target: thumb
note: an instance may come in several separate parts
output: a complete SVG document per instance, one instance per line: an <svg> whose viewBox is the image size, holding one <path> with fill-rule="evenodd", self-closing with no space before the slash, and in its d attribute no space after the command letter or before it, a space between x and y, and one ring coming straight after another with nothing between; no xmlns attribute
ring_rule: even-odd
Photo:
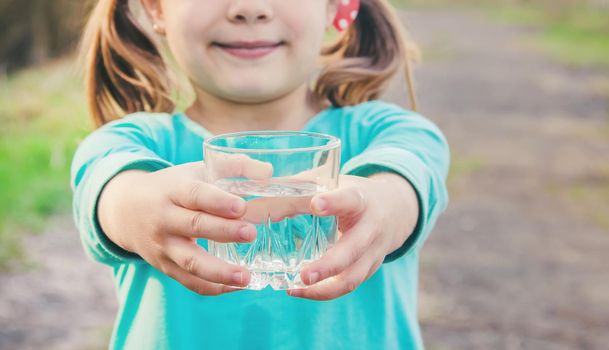
<svg viewBox="0 0 609 350"><path fill-rule="evenodd" d="M362 190L354 186L350 187L342 188L318 194L311 199L311 210L314 215L321 216L329 216L333 215L340 216L354 216L360 214L366 207L367 201Z"/></svg>

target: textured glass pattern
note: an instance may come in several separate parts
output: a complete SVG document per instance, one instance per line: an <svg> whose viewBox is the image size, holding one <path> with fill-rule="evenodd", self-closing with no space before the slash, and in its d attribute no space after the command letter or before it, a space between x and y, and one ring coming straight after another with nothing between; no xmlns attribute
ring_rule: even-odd
<svg viewBox="0 0 609 350"><path fill-rule="evenodd" d="M256 225L257 237L252 243L228 243L208 242L208 249L211 254L233 264L246 266L252 275L247 289L260 290L270 285L273 289L280 290L306 287L300 278L300 272L307 263L319 259L337 240L337 219L333 216L313 216L310 207L313 196L337 187L338 181L338 170L340 159L340 141L333 137L321 134L296 132L269 132L220 135L205 142L205 158L210 174L209 182L226 191L244 198L247 204L246 213L241 219ZM239 168L239 177L234 176L234 168ZM272 169L267 175L260 169ZM243 163L235 167L235 159Z"/></svg>
<svg viewBox="0 0 609 350"><path fill-rule="evenodd" d="M325 251L336 241L336 217L322 217L311 215L308 206L313 195L321 191L316 184L304 182L269 182L252 180L246 181L227 181L223 180L216 183L219 187L231 193L242 196L248 203L246 219L256 223L257 237L253 243L221 243L209 242L208 248L210 253L232 263L248 266L252 275L248 288L258 290L270 285L277 290L306 287L300 279L299 272L306 263L320 258Z"/></svg>

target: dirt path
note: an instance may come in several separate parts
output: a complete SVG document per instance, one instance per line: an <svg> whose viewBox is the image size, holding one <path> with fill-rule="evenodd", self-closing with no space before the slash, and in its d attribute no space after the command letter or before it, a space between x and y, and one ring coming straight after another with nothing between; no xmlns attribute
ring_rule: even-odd
<svg viewBox="0 0 609 350"><path fill-rule="evenodd" d="M421 318L428 349L604 349L609 342L609 231L591 220L594 208L583 202L573 201L568 189L586 185L605 184L609 175L609 141L607 97L602 94L609 75L593 71L568 69L521 45L520 40L527 30L492 23L474 13L453 11L409 12L403 18L427 52L427 62L416 72L422 113L436 121L445 132L452 146L454 168L450 183L452 202L423 251L421 278ZM66 218L52 225L47 233L27 239L28 251L39 267L27 273L0 275L0 349L70 349L103 348L109 334L116 304L109 271L85 258L70 219ZM406 105L404 86L395 86L386 98Z"/></svg>
<svg viewBox="0 0 609 350"><path fill-rule="evenodd" d="M42 234L29 237L24 244L30 259L34 264L27 273L0 274L0 349L7 350L51 349L71 350L106 349L117 304L110 270L87 259L81 245L70 217L56 220L49 225L50 229Z"/></svg>
<svg viewBox="0 0 609 350"><path fill-rule="evenodd" d="M606 349L609 342L609 228L601 226L598 206L575 199L576 189L609 186L609 84L609 72L568 69L523 46L522 41L528 30L490 23L482 16L466 12L438 11L405 14L405 21L430 55L429 61L417 72L423 113L435 120L446 133L452 147L454 168L450 183L451 207L442 218L422 254L422 291L421 314L426 342L430 349ZM390 95L394 100L399 97L394 89Z"/></svg>

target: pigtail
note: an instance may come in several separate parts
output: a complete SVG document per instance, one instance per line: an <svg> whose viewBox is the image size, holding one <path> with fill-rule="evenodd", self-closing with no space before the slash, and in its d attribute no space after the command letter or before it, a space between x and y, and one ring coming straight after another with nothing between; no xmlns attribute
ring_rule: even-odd
<svg viewBox="0 0 609 350"><path fill-rule="evenodd" d="M96 126L100 126L125 114L138 111L167 112L172 111L175 105L170 95L170 85L165 64L160 53L152 39L139 27L129 6L129 0L98 0L86 27L81 44L81 57L85 62L86 90L88 106Z"/></svg>
<svg viewBox="0 0 609 350"><path fill-rule="evenodd" d="M414 43L407 41L407 37L393 8L386 0L361 0L358 17L337 42L323 49L322 56L326 62L316 81L314 90L317 97L322 99L328 99L333 106L353 105L378 98L385 90L391 79L400 68L404 69L412 109L416 111L417 105L413 84L411 64L419 59L420 54L418 49Z"/></svg>

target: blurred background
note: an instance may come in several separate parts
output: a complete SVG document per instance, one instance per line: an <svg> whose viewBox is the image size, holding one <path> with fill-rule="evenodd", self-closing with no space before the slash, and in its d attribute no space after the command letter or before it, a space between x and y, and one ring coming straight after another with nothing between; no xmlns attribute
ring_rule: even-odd
<svg viewBox="0 0 609 350"><path fill-rule="evenodd" d="M406 27L423 49L423 62L414 69L421 113L436 122L447 136L453 150L449 184L451 203L422 252L419 312L427 349L607 349L609 342L609 0L393 0ZM93 128L85 108L82 77L75 61L74 48L92 1L58 0L0 0L0 289L0 349L101 349L107 346L117 305L109 270L86 259L70 217L69 165L76 146ZM408 107L404 82L397 78L384 98Z"/></svg>

